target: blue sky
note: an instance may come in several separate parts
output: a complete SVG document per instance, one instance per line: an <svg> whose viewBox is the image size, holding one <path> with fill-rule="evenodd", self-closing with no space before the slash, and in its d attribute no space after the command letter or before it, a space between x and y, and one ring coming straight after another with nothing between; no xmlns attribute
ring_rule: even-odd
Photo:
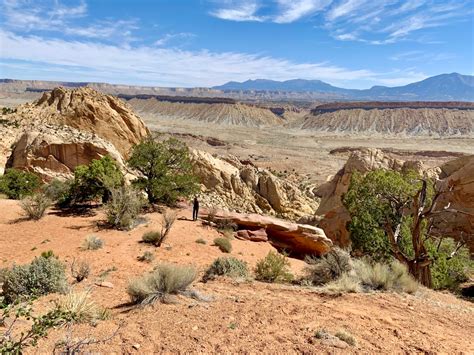
<svg viewBox="0 0 474 355"><path fill-rule="evenodd" d="M474 0L408 0L127 0L0 0L0 78L76 81L91 81L156 86L213 86L232 80L240 81L259 78L282 80L298 78L317 79L348 88L367 88L373 85L402 85L442 73L456 72L474 75Z"/></svg>

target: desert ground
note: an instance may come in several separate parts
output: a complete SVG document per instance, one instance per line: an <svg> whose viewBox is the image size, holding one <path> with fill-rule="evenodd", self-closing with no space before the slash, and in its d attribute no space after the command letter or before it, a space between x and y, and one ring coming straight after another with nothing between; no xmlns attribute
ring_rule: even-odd
<svg viewBox="0 0 474 355"><path fill-rule="evenodd" d="M93 337L97 339L106 338L119 329L114 338L106 343L88 346L85 351L107 353L198 352L247 353L474 353L473 324L474 308L472 303L456 298L453 294L422 289L413 295L390 293L350 294L330 296L319 293L316 288L261 283L254 281L235 281L219 279L205 283L197 281L191 287L208 298L207 302L179 296L170 304L159 303L138 308L130 306L126 286L129 280L151 269L159 262L165 262L195 265L201 273L215 258L226 255L211 243L219 233L199 222L190 222L191 211L185 205L176 210L181 218L176 222L164 247L157 248L140 243L142 233L159 227L160 213L146 214L143 224L128 233L99 228L104 218L101 209L93 209L88 215L70 215L53 210L38 222L24 220L18 201L0 200L0 268L16 263L26 263L45 250L52 250L69 266L74 259L88 261L93 269L91 275L87 280L72 286L74 291L89 290L91 299L111 311L111 319L99 322L96 326L84 325L73 326L68 332L72 338ZM268 243L234 240L231 255L247 261L251 267L272 248ZM34 348L28 348L27 353L51 353L56 343L67 335L63 328L53 331ZM316 339L313 334L322 328L333 333L343 330L355 337L356 345L351 347L341 341ZM80 250L83 240L92 233L105 241L103 249L92 251ZM37 300L38 310L47 309L60 295L50 295ZM153 263L149 264L136 260L145 251L150 251L157 257ZM290 258L292 271L297 275L302 273L303 261ZM195 243L198 238L206 239L207 245ZM105 287L97 285L105 281Z"/></svg>

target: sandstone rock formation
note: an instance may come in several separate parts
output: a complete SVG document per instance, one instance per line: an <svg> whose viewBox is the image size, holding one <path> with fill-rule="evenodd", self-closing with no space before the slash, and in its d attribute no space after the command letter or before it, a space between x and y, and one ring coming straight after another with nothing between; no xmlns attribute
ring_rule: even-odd
<svg viewBox="0 0 474 355"><path fill-rule="evenodd" d="M67 89L60 87L49 92L45 92L40 99L30 104L21 105L16 114L23 123L35 125L43 124L66 125L84 132L93 133L112 143L123 156L127 156L131 147L147 136L149 132L142 120L138 117L126 103L119 99L109 95L105 95L87 87L72 89Z"/></svg>
<svg viewBox="0 0 474 355"><path fill-rule="evenodd" d="M0 132L2 136L0 148L3 157L0 162L4 166L27 170L37 173L46 181L56 177L64 178L70 176L77 165L88 164L93 159L97 159L105 155L109 155L118 162L119 166L124 170L123 158L127 156L132 146L138 143L150 133L142 120L134 114L127 104L116 98L102 94L90 88L67 89L57 88L50 92L45 92L40 99L32 103L19 106L16 113L8 115L8 125L0 126Z"/></svg>
<svg viewBox="0 0 474 355"><path fill-rule="evenodd" d="M314 214L317 204L314 199L305 195L295 186L289 182L281 179L264 169L257 168L250 164L244 164L234 157L229 156L224 159L216 158L206 152L194 150L192 156L194 172L200 179L203 186L203 204L212 207L217 207L237 210L239 212L249 212L276 215L291 219Z"/></svg>
<svg viewBox="0 0 474 355"><path fill-rule="evenodd" d="M469 246L471 253L474 253L474 155L453 160L441 166L440 180L438 183L438 189L445 192L440 197L436 206L436 210L445 210L447 211L434 220L433 232L443 236L448 236L458 240L464 240Z"/></svg>
<svg viewBox="0 0 474 355"><path fill-rule="evenodd" d="M94 134L80 131L76 129L66 126L62 126L46 125L46 126L24 132L16 143L7 164L7 168L14 168L27 170L35 173L41 177L44 181L48 181L54 178L66 178L71 176L76 166L90 163L94 159L99 159L106 155L111 156L124 171L124 164L121 155L112 144Z"/></svg>
<svg viewBox="0 0 474 355"><path fill-rule="evenodd" d="M350 237L346 225L350 218L341 200L343 196L347 191L349 187L352 175L355 172L365 173L377 169L388 169L397 171L416 170L420 175L427 174L432 176L436 172L427 170L420 161L404 161L393 158L385 154L380 149L362 149L353 152L342 169L330 180L315 190L314 194L321 198L320 205L315 214L322 217L315 220L315 224L324 230L329 238L338 245L345 247L350 244Z"/></svg>
<svg viewBox="0 0 474 355"><path fill-rule="evenodd" d="M229 220L236 224L238 228L246 231L239 236L246 234L263 237L262 230L264 230L269 242L275 247L280 250L284 250L293 256L302 257L309 255L322 255L328 252L332 245L331 240L327 238L323 230L313 226L294 223L272 217L253 214L225 213L221 213L212 218L216 220ZM262 237L261 239L256 241L263 241Z"/></svg>

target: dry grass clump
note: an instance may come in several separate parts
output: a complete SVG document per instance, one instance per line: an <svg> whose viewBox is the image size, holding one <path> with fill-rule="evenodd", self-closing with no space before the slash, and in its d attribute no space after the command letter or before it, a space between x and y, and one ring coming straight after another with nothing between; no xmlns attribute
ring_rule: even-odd
<svg viewBox="0 0 474 355"><path fill-rule="evenodd" d="M218 246L221 251L225 253L230 253L232 250L232 245L229 239L220 237L214 239L214 245Z"/></svg>
<svg viewBox="0 0 474 355"><path fill-rule="evenodd" d="M415 279L410 275L406 267L398 261L393 261L389 264L379 263L380 262L373 263L367 260L362 259L358 260L353 260L353 269L349 272L344 273L340 278L325 285L322 289L326 293L339 294L351 292L390 291L411 293L415 293L419 286Z"/></svg>
<svg viewBox="0 0 474 355"><path fill-rule="evenodd" d="M148 251L145 251L142 255L137 257L137 260L143 262L151 263L155 258L155 256L152 252Z"/></svg>
<svg viewBox="0 0 474 355"><path fill-rule="evenodd" d="M82 249L85 250L97 250L103 247L104 243L103 240L98 237L94 235L89 235L91 236L86 237L82 245Z"/></svg>
<svg viewBox="0 0 474 355"><path fill-rule="evenodd" d="M142 241L146 243L154 244L155 246L160 247L167 237L169 233L177 218L176 213L169 212L165 212L162 216L161 229L160 231L152 231L145 233L142 237Z"/></svg>
<svg viewBox="0 0 474 355"><path fill-rule="evenodd" d="M247 263L243 261L233 257L223 257L221 258L217 258L206 271L203 277L203 281L205 282L213 279L217 276L228 276L234 278L248 278L249 274Z"/></svg>
<svg viewBox="0 0 474 355"><path fill-rule="evenodd" d="M71 275L75 278L76 282L80 282L87 278L90 274L91 269L89 264L87 262L81 261L76 264L76 261L74 260L71 265Z"/></svg>
<svg viewBox="0 0 474 355"><path fill-rule="evenodd" d="M96 305L94 301L90 299L90 292L71 292L66 295L60 299L58 305L60 309L70 314L75 322L82 323L92 323L98 320L103 320L109 318L109 312L105 309Z"/></svg>
<svg viewBox="0 0 474 355"><path fill-rule="evenodd" d="M345 331L340 331L334 334L339 339L345 342L349 345L354 346L356 345L356 341L354 337L352 335Z"/></svg>
<svg viewBox="0 0 474 355"><path fill-rule="evenodd" d="M140 193L134 189L127 186L122 186L122 187L111 189L111 194L109 202L105 206L107 221L111 226L120 230L128 230L134 227L137 219L143 207L144 203Z"/></svg>
<svg viewBox="0 0 474 355"><path fill-rule="evenodd" d="M168 295L181 293L185 291L190 284L194 281L197 275L197 272L195 268L190 266L182 266L167 264L160 264L150 273L144 275L131 281L126 289L131 299L132 303L139 304L149 304L158 300L165 301Z"/></svg>
<svg viewBox="0 0 474 355"><path fill-rule="evenodd" d="M351 259L349 253L337 247L332 249L329 253L319 258L309 257L305 260L308 264L305 269L306 274L305 279L307 281L311 284L317 286L322 285L339 278L345 273L351 271Z"/></svg>
<svg viewBox="0 0 474 355"><path fill-rule="evenodd" d="M24 198L21 202L21 207L25 213L27 218L33 220L37 220L41 219L44 215L47 209L52 205L52 201L49 199L45 193L40 192L28 197Z"/></svg>
<svg viewBox="0 0 474 355"><path fill-rule="evenodd" d="M278 253L279 252L270 251L265 258L258 261L255 270L255 275L257 280L267 282L289 282L293 280L293 276L289 268L290 264L286 256Z"/></svg>

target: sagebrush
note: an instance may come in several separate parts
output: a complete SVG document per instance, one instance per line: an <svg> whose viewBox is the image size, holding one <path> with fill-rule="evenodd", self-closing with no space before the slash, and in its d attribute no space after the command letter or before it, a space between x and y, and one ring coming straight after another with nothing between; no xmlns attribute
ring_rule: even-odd
<svg viewBox="0 0 474 355"><path fill-rule="evenodd" d="M234 278L247 278L249 275L249 271L247 263L234 257L222 257L216 259L206 271L203 277L203 281L207 282L206 281L214 279L217 276L228 276Z"/></svg>
<svg viewBox="0 0 474 355"><path fill-rule="evenodd" d="M267 282L288 282L292 280L293 276L289 268L290 264L286 256L274 251L270 251L265 258L258 261L255 270L255 276L257 280Z"/></svg>

